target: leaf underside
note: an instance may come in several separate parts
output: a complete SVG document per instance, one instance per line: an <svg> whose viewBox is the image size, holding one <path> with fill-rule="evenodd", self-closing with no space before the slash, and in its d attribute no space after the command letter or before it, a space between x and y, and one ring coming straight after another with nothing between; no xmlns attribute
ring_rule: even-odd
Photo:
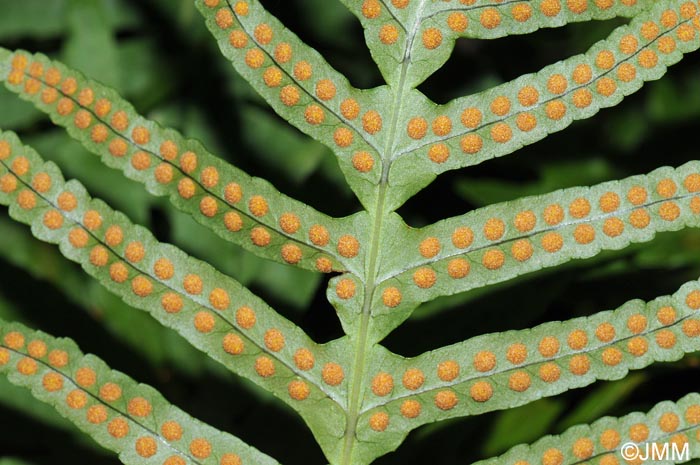
<svg viewBox="0 0 700 465"><path fill-rule="evenodd" d="M341 405L345 402L341 380L334 384L324 383L319 373L328 365L341 368L348 365L337 345L320 346L308 338L297 326L286 320L237 282L170 245L159 243L146 229L132 225L125 216L98 200L90 198L82 185L74 181L65 182L56 165L45 162L31 149L21 144L13 133L0 134L0 150L7 149L8 156L0 162L0 203L10 206L10 215L18 221L28 224L38 239L57 244L65 257L78 263L104 286L132 306L147 311L161 323L176 330L192 344L233 371L268 389L306 417L312 428L322 431L342 421ZM328 411L323 418L312 414L320 404Z"/></svg>
<svg viewBox="0 0 700 465"><path fill-rule="evenodd" d="M392 353L379 344L422 303L513 279L517 276L654 239L656 233L700 226L700 161L590 187L577 187L489 206L418 229L409 227L395 210L442 173L502 157L619 103L700 46L700 14L696 0L452 0L340 0L363 25L367 45L387 84L371 90L355 88L318 53L266 11L258 0L194 0L223 55L279 115L302 132L328 146L364 210L346 218L332 218L282 194L264 180L250 176L209 152L201 143L146 118L110 88L44 56L0 49L0 75L9 90L36 106L108 166L143 184L150 193L164 197L216 234L266 259L330 274L327 295L347 336L320 345L239 283L169 244L159 243L151 233L89 194L77 181L65 181L57 165L45 162L12 133L0 133L0 202L40 240L58 245L62 254L131 306L145 311L230 370L268 390L301 415L333 465L364 465L397 448L411 430L428 423L518 406L601 380L616 380L656 362L674 361L700 349L700 284L693 280L674 294L647 302L631 301L617 309L524 330L483 335L409 359ZM0 322L0 367L13 383L26 386L127 463L204 464L275 463L272 459L186 416L149 388L137 384L90 356L82 356L73 342L54 339L15 324ZM457 38L492 39L578 22L619 18L630 19L584 53L479 93L438 106L415 88L448 61ZM695 444L700 417L700 397L694 393L675 403L660 403L649 413L602 419L589 426L578 426L479 464L618 464L625 442ZM104 383L119 384L123 395L111 402ZM182 427L182 440L173 438L173 423L161 423L171 417Z"/></svg>
<svg viewBox="0 0 700 465"><path fill-rule="evenodd" d="M36 398L51 405L62 415L106 448L118 453L124 464L164 463L169 465L219 463L214 457L219 457L223 464L251 463L271 465L279 463L229 434L220 432L198 421L172 405L151 387L137 383L122 373L112 370L100 359L91 355L83 355L75 344L67 339L58 339L41 332L31 330L21 325L0 320L0 371L7 375L11 383L30 389Z"/></svg>
<svg viewBox="0 0 700 465"><path fill-rule="evenodd" d="M633 413L621 418L605 417L588 426L575 426L558 436L548 436L529 446L523 445L515 447L505 454L497 458L478 462L479 465L493 465L507 463L557 463L564 465L587 463L603 465L639 461L646 457L654 464L665 464L682 463L700 456L698 445L698 430L700 426L700 395L692 393L675 402L661 402L647 413Z"/></svg>

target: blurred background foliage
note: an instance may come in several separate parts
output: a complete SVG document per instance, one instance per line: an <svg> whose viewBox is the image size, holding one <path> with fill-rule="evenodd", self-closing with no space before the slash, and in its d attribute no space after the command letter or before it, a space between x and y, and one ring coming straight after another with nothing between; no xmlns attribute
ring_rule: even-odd
<svg viewBox="0 0 700 465"><path fill-rule="evenodd" d="M143 114L204 142L211 150L254 175L269 179L282 191L334 216L349 215L359 208L328 149L298 132L274 114L219 54L191 0L0 0L0 46L45 53L115 88ZM214 426L232 432L287 465L326 463L309 433L300 421L271 396L221 369L175 334L105 291L50 246L34 240L26 227L13 223L4 207L0 213L0 317L75 339L85 351L97 354L115 368L159 389L173 403ZM511 155L468 170L447 173L399 210L409 224L417 227L491 203L644 173L663 165L677 166L697 157L700 115L700 54L694 54L620 105ZM632 298L650 299L676 290L682 283L700 277L700 232L688 230L658 236L655 241L533 274L500 285L428 303L384 342L391 350L409 356L484 333L530 327L545 321L566 319L616 307ZM0 92L0 129L16 131L45 157L58 163L68 178L78 178L96 195L153 230L160 240L171 242L238 279L321 342L341 336L338 320L325 298L326 277L263 261L221 240L160 199L100 163L40 113L2 88ZM692 355L674 364L658 364L618 382L603 382L512 410L434 424L413 432L400 450L377 461L382 465L468 463L606 415L621 415L698 390L700 357ZM496 41L459 40L449 63L419 88L438 103L475 92L584 51L625 20L579 24ZM119 462L49 408L0 378L0 465L115 464ZM382 84L365 46L360 26L339 2L326 0L262 0L263 4L362 89Z"/></svg>

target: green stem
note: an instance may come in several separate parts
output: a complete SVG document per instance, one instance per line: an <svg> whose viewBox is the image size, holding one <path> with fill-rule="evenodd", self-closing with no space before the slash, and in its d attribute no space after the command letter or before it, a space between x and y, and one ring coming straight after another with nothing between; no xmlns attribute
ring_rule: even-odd
<svg viewBox="0 0 700 465"><path fill-rule="evenodd" d="M343 451L342 460L342 465L351 465L352 461L352 454L355 442L355 437L359 415L362 390L367 352L369 329L371 314L371 303L374 295L376 270L383 218L384 214L380 213L375 216L372 232L371 247L368 269L371 270L370 278L365 285L365 293L359 330L357 336L355 348L355 358L353 367ZM385 201L387 184L382 181L377 199L377 212L382 212Z"/></svg>
<svg viewBox="0 0 700 465"><path fill-rule="evenodd" d="M410 33L410 37L407 41L398 85L395 90L389 134L386 140L382 158L382 174L378 189L375 209L371 213L373 217L373 224L370 240L369 257L367 263L364 299L359 328L355 342L355 354L348 403L347 417L341 465L353 465L353 454L356 438L357 427L361 408L360 404L365 375L365 367L369 343L369 329L371 318L371 307L377 283L379 248L382 241L382 226L386 215L385 206L388 187L388 176L392 158L391 153L394 147L397 131L398 123L405 91L406 78L410 64L410 53L419 23L417 19ZM426 0L421 0L416 17L419 18Z"/></svg>

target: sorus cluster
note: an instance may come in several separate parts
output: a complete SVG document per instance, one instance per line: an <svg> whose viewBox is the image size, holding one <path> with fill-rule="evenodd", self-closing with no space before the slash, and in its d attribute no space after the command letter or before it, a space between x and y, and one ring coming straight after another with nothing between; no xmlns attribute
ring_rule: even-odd
<svg viewBox="0 0 700 465"><path fill-rule="evenodd" d="M391 414L397 414L408 419L418 418L426 405L438 411L450 411L462 401L468 411L474 411L477 404L482 404L489 410L499 408L498 392L528 393L535 397L545 386L559 383L561 391L568 389L570 380L589 375L597 376L614 367L640 368L640 359L646 365L652 363L658 356L667 361L669 352L681 357L685 351L677 348L686 345L683 340L692 340L700 336L700 290L697 285L685 287L672 297L659 299L646 305L624 306L617 310L563 323L552 323L511 335L504 341L502 335L483 336L467 342L464 346L449 352L460 356L449 358L438 351L430 355L430 362L420 358L406 361L404 371L393 373L379 371L373 376L369 389L374 399L369 405L382 405L379 411L369 414L369 426L376 431L384 431L389 425ZM429 371L420 368L440 357L446 357ZM659 350L668 351L666 355L656 355Z"/></svg>
<svg viewBox="0 0 700 465"><path fill-rule="evenodd" d="M328 230L322 224L310 224L304 228L298 215L293 212L275 212L269 203L274 199L246 187L249 183L241 177L239 182L226 180L218 161L201 149L190 149L189 144L178 137L168 138L148 128L150 124L142 124L131 108L109 96L96 84L83 85L81 80L48 64L20 53L12 61L14 79L10 80L32 98L37 98L59 115L73 120L65 124L81 132L80 137L102 146L103 155L129 162L129 168L144 173L144 181L173 188L181 199L191 201L190 210L222 225L230 235L247 232L248 238L240 241L251 247L274 249L282 261L291 264L300 264L306 255L318 271L329 272L337 267L327 252L337 252L343 258L354 258L354 250L346 248L340 236L336 245L336 251L328 250L331 240Z"/></svg>
<svg viewBox="0 0 700 465"><path fill-rule="evenodd" d="M689 1L677 8L660 11L653 20L633 21L626 31L596 45L584 56L565 60L566 66L559 64L546 68L536 75L525 77L475 96L458 100L443 109L447 112L430 115L410 115L403 124L407 140L414 142L396 156L417 152L424 153L429 160L438 165L442 165L452 158L452 162L442 168L471 165L485 159L510 153L518 147L515 143L536 141L552 131L552 125L564 127L573 119L589 116L598 109L616 104L619 98L637 89L639 80L654 79L665 65L675 62L675 52L698 39L700 23L699 9L695 2ZM558 0L543 0L540 5L559 4ZM529 2L517 4L513 7L530 7ZM439 34L439 30L427 30L426 33ZM485 14L495 8L481 9ZM570 7L576 2L570 1L566 4Z"/></svg>
<svg viewBox="0 0 700 465"><path fill-rule="evenodd" d="M253 84L261 86L262 95L275 95L273 102L285 114L290 109L303 118L304 125L302 129L327 140L327 144L344 154L343 161L351 164L358 173L371 173L377 162L377 146L373 138L383 129L382 116L376 108L365 108L349 90L347 82L318 58L308 58L309 49L287 31L281 32L275 22L251 23L252 9L257 7L243 1L230 3L222 2L204 2L212 11L212 17L219 30L227 34L226 45L232 53L239 55L245 66L242 71L254 77Z"/></svg>
<svg viewBox="0 0 700 465"><path fill-rule="evenodd" d="M612 12L626 16L639 11L637 0L622 0L618 3L613 0L596 0L592 2L587 0L546 0L507 2L493 1L491 5L485 5L474 0L444 0L423 14L419 21L424 24L419 33L421 45L425 50L435 50L447 42L442 34L447 34L449 38L459 35L474 37L496 37L507 34L511 21L521 29L526 26L528 31L558 23L563 15L568 15L568 21L576 21L578 17L570 15L587 15L580 19L588 19L589 14L596 18L601 15L608 15ZM361 11L364 18L381 22L378 38L381 43L388 46L396 44L401 34L406 35L405 24L397 20L395 15L389 10L389 4L380 0L363 0ZM419 3L415 0L391 0L391 6L400 13ZM433 26L437 22L438 27Z"/></svg>
<svg viewBox="0 0 700 465"><path fill-rule="evenodd" d="M11 173L0 179L0 186L7 185L11 175L13 190L6 193L16 193L16 201L20 208L30 211L39 207L38 201L42 203L42 210L37 212L41 223L57 242L62 239L56 233L65 232L72 248L80 254L78 260L88 263L99 273L103 273L110 281L128 287L123 291L150 309L148 298L156 297L161 311L168 315L177 315L187 309L186 318L191 319L191 326L200 334L221 339L221 349L229 355L254 354L262 351L267 353L251 359L255 373L262 378L268 378L276 374L287 342L283 331L274 327L258 332L256 305L234 305L235 296L226 284L227 278L207 278L205 273L196 272L197 265L192 258L184 265L179 265L153 240L129 240L135 235L133 226L122 221L114 222L115 214L102 207L98 210L91 208L89 201L82 205L75 194L63 188L63 180L54 179L37 164L37 173L32 175L30 159L22 155L13 154L12 146L6 140L0 140L0 163L9 165ZM328 386L338 386L344 380L344 372L341 366L333 361L322 366L319 376ZM295 371L301 375L315 366L315 357L309 349L299 349L294 356ZM306 381L296 380L289 383L288 392L291 399L304 400L312 393ZM340 250L353 252L359 246L351 236L339 238ZM20 191L18 185L23 183L27 187ZM291 360L281 368L285 368L292 365ZM248 343L253 346L246 351Z"/></svg>
<svg viewBox="0 0 700 465"><path fill-rule="evenodd" d="M500 457L484 462L487 465L505 464L510 465L557 465L587 461L600 465L622 465L626 464L641 465L641 458L633 459L623 457L621 449L625 444L631 443L638 444L643 455L645 443L669 444L669 448L673 446L680 452L686 444L692 449L700 438L700 398L695 394L690 394L675 404L668 402L659 405L646 415L635 413L619 419L610 418L595 423L590 429L572 428L560 436L549 437L539 441L528 448L516 448Z"/></svg>
<svg viewBox="0 0 700 465"><path fill-rule="evenodd" d="M96 429L100 428L107 432L112 439L123 441L118 450L130 448L140 457L149 458L156 456L162 448L167 451L162 465L183 465L187 463L183 457L191 456L202 460L217 456L219 465L243 465L241 457L232 450L222 448L199 429L182 422L183 414L177 414L168 408L169 415L157 414L156 410L163 399L137 393L136 384L121 377L116 377L108 370L88 360L73 350L66 350L51 340L36 338L28 331L10 330L3 335L0 347L0 369L13 369L26 379L26 383L39 385L63 411L73 418L81 417ZM157 430L153 430L152 425L157 425Z"/></svg>
<svg viewBox="0 0 700 465"><path fill-rule="evenodd" d="M427 156L407 158L407 163L430 165L430 173L502 155L617 102L646 80L655 79L699 38L698 2L680 0L674 9L633 0L550 0L481 2L477 0L360 0L352 7L370 24L370 46L389 56L401 56L406 89L434 62L437 66L456 36L492 37L575 21L648 11L582 55L470 98L421 111L416 94L395 94L410 101L392 120L371 93L354 92L348 83L252 0L199 0L226 52L281 113L340 153L342 166L367 175L363 180L417 172L381 164L414 152ZM35 233L63 243L62 251L121 292L126 300L153 312L158 318L218 345L216 356L262 384L268 381L288 403L301 402L345 385L347 365L326 359L313 343L296 341L300 334L237 286L195 260L182 258L86 196L83 189L63 182L55 170L28 153L14 153L14 143L0 139L0 191L16 203L13 208L25 222L34 219ZM694 283L673 296L644 305L634 302L617 310L563 323L550 323L531 330L476 338L458 346L371 369L370 373L348 373L358 400L361 425L357 434L395 433L435 419L508 407L647 364L682 356L700 337L700 291ZM665 168L645 177L512 202L509 209L498 206L411 233L414 239L393 274L372 285L387 312L402 304L497 281L524 272L652 237L654 232L677 229L700 218L700 171L695 163L675 171ZM248 248L284 262L332 272L365 253L363 239L295 206L278 207L276 193L221 163L196 144L144 120L113 93L39 57L14 54L8 80L13 89L47 109L74 134L159 192L171 192L179 205ZM63 409L98 426L138 455L170 465L184 465L186 458L217 460L221 465L241 465L240 457L174 415L154 415L161 400L140 391L93 362L21 330L7 330L0 344L0 367L54 395ZM565 461L620 465L617 450L626 439L638 443L664 438L678 444L699 439L700 395L674 406L665 404L646 416L569 433L565 440L547 439L537 449L515 449L498 465L562 465ZM363 277L346 273L331 280L334 296L343 301L365 297ZM385 145L398 153L383 153L377 148ZM158 426L148 429L140 427L143 420ZM388 190L404 180L389 179ZM399 142L387 145L389 134ZM423 70L410 66L424 61Z"/></svg>
<svg viewBox="0 0 700 465"><path fill-rule="evenodd" d="M475 266L489 272L496 272L509 265L522 269L538 259L537 267L551 266L587 250L593 253L600 247L606 248L623 241L628 242L638 233L648 231L672 230L688 221L694 221L700 214L700 174L695 163L691 163L674 171L662 170L639 182L627 180L621 184L603 185L583 191L581 195L566 193L533 198L521 203L528 206L506 217L502 215L488 217L488 208L479 212L479 224L470 225L467 219L451 220L446 224L455 226L447 238L442 231L450 227L442 224L439 235L426 235L416 246L413 270L397 278L403 285L390 284L382 290L382 301L385 307L393 308L401 303L408 286L413 286L414 291L431 289L442 275L454 282L468 277ZM473 286L468 281L464 286ZM496 205L493 210L500 211Z"/></svg>

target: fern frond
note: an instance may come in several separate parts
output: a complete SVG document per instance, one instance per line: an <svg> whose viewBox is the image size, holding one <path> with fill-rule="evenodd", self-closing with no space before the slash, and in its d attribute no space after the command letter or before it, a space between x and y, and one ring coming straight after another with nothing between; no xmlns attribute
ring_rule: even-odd
<svg viewBox="0 0 700 465"><path fill-rule="evenodd" d="M407 317L418 304L443 295L449 295L508 280L522 274L558 265L573 259L589 258L605 250L619 250L630 244L651 241L657 232L700 226L700 162L693 161L678 168L660 168L646 175L634 176L624 180L603 183L592 187L577 187L481 208L462 216L448 219L419 230L411 229L403 225L399 234L410 241L399 246L412 251L413 260L398 260L390 247L383 261L384 267L381 274L382 290L376 297L375 308L378 315L397 320Z"/></svg>
<svg viewBox="0 0 700 465"><path fill-rule="evenodd" d="M366 210L341 220L328 217L213 156L200 144L137 114L116 92L44 56L0 49L0 77L11 91L31 102L109 166L119 169L223 237L263 257L317 271L343 273L330 279L326 296L335 309L347 336L319 345L238 282L166 243L90 195L78 181L65 181L57 165L45 162L12 133L0 133L0 204L8 205L11 217L30 226L35 237L49 243L128 304L145 311L231 370L274 394L301 415L333 465L365 465L396 448L411 430L427 423L514 407L602 380L615 380L655 362L673 361L700 349L700 281L687 282L676 294L647 302L632 300L618 309L525 330L483 335L408 359L392 353L378 343L425 301L509 280L516 276L653 239L656 233L700 225L700 161L591 187L579 187L493 205L419 229L410 228L395 210L441 173L506 155L620 102L700 45L699 2L688 0L340 0L363 22L367 44L388 85L360 91L262 7L263 0L193 0L225 57L281 117L334 151L346 179ZM0 320L0 370L51 404L103 444L121 452L125 463L240 465L237 458L225 459L228 447L242 447L241 457L252 464L273 461L200 424L165 402L158 394L112 371L94 357L83 357L75 346ZM447 61L457 37L493 38L581 21L617 17L634 18L586 52L489 90L439 106L415 88ZM662 404L649 414L604 420L514 451L485 464L617 465L625 428L631 441L698 442L700 422L700 394L674 404Z"/></svg>
<svg viewBox="0 0 700 465"><path fill-rule="evenodd" d="M184 344L181 338L155 320L147 313L133 309L91 277L62 257L59 249L41 244L20 224L4 216L0 221L0 260L22 269L39 282L62 292L66 299L89 317L99 317L100 323L107 332L154 367L165 365L176 367L181 374L194 375L207 371L216 376L228 376L227 371L214 369L205 361L206 355L188 344ZM0 309L0 317L18 322L31 321L22 319L18 314L19 310L4 314ZM63 312L68 313L68 309L64 307Z"/></svg>
<svg viewBox="0 0 700 465"><path fill-rule="evenodd" d="M349 184L364 205L368 207L374 203L374 186L378 184L383 170L382 152L387 130L382 123L383 119L389 119L385 109L376 103L390 98L386 88L363 91L353 88L345 77L332 68L317 51L303 43L299 38L265 10L258 0L239 2L229 0L215 1L197 0L196 5L206 19L207 26L216 39L222 52L276 112L298 128L331 148L334 152Z"/></svg>
<svg viewBox="0 0 700 465"><path fill-rule="evenodd" d="M13 384L30 389L36 398L53 406L57 411L104 447L118 453L122 463L138 465L149 463L173 465L218 463L227 464L251 463L272 465L278 462L229 434L221 432L195 419L169 403L153 388L137 383L127 376L111 369L100 359L91 355L83 355L75 343L68 339L58 339L16 323L10 323L0 320L0 370Z"/></svg>
<svg viewBox="0 0 700 465"><path fill-rule="evenodd" d="M592 2L586 0L566 1L558 0L510 1L496 2L489 0L475 0L448 2L425 0L341 0L359 19L364 27L367 44L386 81L393 85L402 80L401 67L409 64L413 65L403 78L411 87L415 87L442 66L451 55L455 40L459 37L490 39L516 34L523 34L547 27L558 27L575 22L634 16L654 3L650 0L637 0L615 3L611 0Z"/></svg>
<svg viewBox="0 0 700 465"><path fill-rule="evenodd" d="M255 254L280 262L324 272L356 269L360 266L338 252L336 243L343 235L356 234L350 221L332 219L301 203L279 193L266 181L252 177L210 153L197 141L185 138L173 130L165 129L137 114L132 106L111 89L43 56L18 52L7 55L0 63L0 78L6 81L6 87L48 114L55 123L66 128L69 134L98 156L106 165L123 171L126 176L144 184L151 194L168 197L174 205L217 233L220 237L240 245Z"/></svg>
<svg viewBox="0 0 700 465"><path fill-rule="evenodd" d="M340 344L318 346L299 328L281 316L239 283L170 245L159 243L146 229L132 225L125 216L98 200L91 199L82 185L75 181L65 182L58 168L53 163L46 163L30 148L22 145L13 133L3 133L0 137L0 203L10 206L10 215L16 220L31 225L33 234L40 240L58 244L64 256L82 265L85 271L130 305L148 312L164 325L176 330L195 346L231 370L272 392L302 415L316 433L325 434L329 424L342 422L345 393L342 377L329 384L323 374L327 366L337 367L341 374L348 364ZM328 414L321 418L314 414L321 404Z"/></svg>
<svg viewBox="0 0 700 465"><path fill-rule="evenodd" d="M627 96L639 90L646 81L658 79L685 54L700 48L700 27L697 4L680 0L655 1L651 8L634 17L630 24L616 28L608 38L592 46L588 52L549 66L537 73L525 75L513 81L474 95L455 100L444 106L438 106L424 99L416 99L401 116L399 126L408 137L393 151L388 179L402 202L433 180L435 176L446 171L475 165L496 157L504 156L568 127L573 121L592 117L601 109L617 105ZM431 122L433 130L414 131L418 122Z"/></svg>
<svg viewBox="0 0 700 465"><path fill-rule="evenodd" d="M379 434L396 448L409 431L421 425L449 418L480 414L490 411L510 408L591 384L597 380L616 380L625 377L629 371L643 368L655 362L678 360L686 354L700 350L700 283L694 281L684 285L673 295L661 297L649 302L635 300L628 302L617 309L567 321L546 323L531 329L484 335L410 359L402 359L382 349L377 349L366 385L360 423L363 429L359 436L361 441L375 442ZM386 429L376 430L376 420L388 416Z"/></svg>
<svg viewBox="0 0 700 465"><path fill-rule="evenodd" d="M484 39L490 39L530 33L542 28L550 28L559 27L574 23L593 20L604 20L616 18L630 18L650 8L655 2L651 0L625 0L617 2L610 0L552 0L514 1L495 3L483 0L465 2L461 5L438 4L434 11L426 15L426 19L440 21L443 32L448 33L452 31L462 37ZM462 27L466 16L466 27Z"/></svg>
<svg viewBox="0 0 700 465"><path fill-rule="evenodd" d="M473 465L492 465L530 463L569 465L588 463L599 465L610 465L622 463L643 463L645 456L648 463L669 465L700 457L698 429L700 428L700 395L695 392L684 397L675 403L667 401L659 403L647 413L636 412L620 418L605 417L589 425L581 425L572 427L559 436L548 436L531 445L519 445L497 458L481 461Z"/></svg>

